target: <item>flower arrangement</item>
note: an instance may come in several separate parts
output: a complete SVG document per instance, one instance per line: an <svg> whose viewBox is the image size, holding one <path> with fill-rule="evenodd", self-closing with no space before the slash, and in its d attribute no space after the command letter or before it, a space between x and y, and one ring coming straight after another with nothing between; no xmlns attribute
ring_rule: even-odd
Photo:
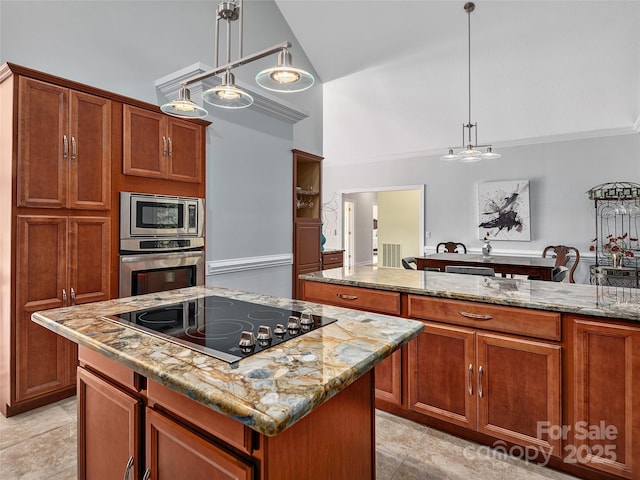
<svg viewBox="0 0 640 480"><path fill-rule="evenodd" d="M638 242L638 239L630 237L627 232L619 236L608 234L606 242L602 246L604 252L611 256L617 255L629 257L634 257L634 253L630 247L630 242ZM596 249L595 245L590 245L590 251L595 251ZM592 240L594 243L597 239Z"/></svg>

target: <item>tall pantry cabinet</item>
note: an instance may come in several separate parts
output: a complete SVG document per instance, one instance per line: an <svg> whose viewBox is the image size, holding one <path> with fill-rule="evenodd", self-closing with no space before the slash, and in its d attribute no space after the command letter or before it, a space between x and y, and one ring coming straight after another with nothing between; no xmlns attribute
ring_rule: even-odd
<svg viewBox="0 0 640 480"><path fill-rule="evenodd" d="M321 241L321 230L322 226L321 213L321 197L322 157L294 149L293 154L293 180L294 184L293 201L293 261L292 298L297 299L301 298L300 281L297 277L301 274L314 272L322 270Z"/></svg>
<svg viewBox="0 0 640 480"><path fill-rule="evenodd" d="M0 68L0 397L0 410L6 417L76 393L77 345L32 322L30 317L34 311L110 299L111 175L111 100L74 89L71 82L56 82L56 78L7 63Z"/></svg>

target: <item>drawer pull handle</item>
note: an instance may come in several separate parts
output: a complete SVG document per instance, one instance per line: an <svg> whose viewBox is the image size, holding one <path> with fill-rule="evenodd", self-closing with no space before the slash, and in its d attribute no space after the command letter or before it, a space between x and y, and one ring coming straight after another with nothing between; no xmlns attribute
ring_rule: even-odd
<svg viewBox="0 0 640 480"><path fill-rule="evenodd" d="M468 371L468 391L470 396L474 395L473 394L472 381L473 369L473 365L471 364L469 364Z"/></svg>
<svg viewBox="0 0 640 480"><path fill-rule="evenodd" d="M478 382L478 393L479 397L483 397L482 381L483 373L483 367L481 366L479 367Z"/></svg>
<svg viewBox="0 0 640 480"><path fill-rule="evenodd" d="M491 320L493 317L490 315L477 314L463 311L461 311L458 313L462 316L473 319L478 320Z"/></svg>
<svg viewBox="0 0 640 480"><path fill-rule="evenodd" d="M349 295L338 293L337 292L337 297L347 300L354 300L358 299L358 296L354 295Z"/></svg>

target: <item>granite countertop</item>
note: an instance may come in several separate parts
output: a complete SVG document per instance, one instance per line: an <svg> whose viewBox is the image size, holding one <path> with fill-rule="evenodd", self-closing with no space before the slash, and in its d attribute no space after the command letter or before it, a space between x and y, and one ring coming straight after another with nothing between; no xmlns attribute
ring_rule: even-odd
<svg viewBox="0 0 640 480"><path fill-rule="evenodd" d="M96 351L131 368L140 374L163 384L266 435L278 434L356 380L393 352L418 334L424 328L420 322L366 312L207 286L202 286L37 312L32 315L33 321L72 341ZM310 311L315 314L334 318L338 321L251 356L232 365L197 351L109 320L107 316L209 296L214 295L299 311Z"/></svg>
<svg viewBox="0 0 640 480"><path fill-rule="evenodd" d="M640 289L564 283L564 282L537 281L469 275L368 266L357 266L332 269L313 273L300 275L301 279L319 282L454 299L569 313L574 313L640 322Z"/></svg>

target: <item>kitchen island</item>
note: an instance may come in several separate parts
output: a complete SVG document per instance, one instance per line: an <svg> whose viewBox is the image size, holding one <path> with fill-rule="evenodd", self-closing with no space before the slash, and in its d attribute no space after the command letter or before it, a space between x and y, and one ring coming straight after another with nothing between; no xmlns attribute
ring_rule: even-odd
<svg viewBox="0 0 640 480"><path fill-rule="evenodd" d="M423 323L425 329L417 337L376 367L376 404L378 408L494 447L497 451L540 462L589 479L640 479L640 296L640 289L607 287L362 266L301 275L302 298L309 301L344 306L416 319Z"/></svg>
<svg viewBox="0 0 640 480"><path fill-rule="evenodd" d="M78 377L79 431L79 478L116 478L133 473L133 478L143 478L148 470L152 478L210 478L216 471L220 478L368 478L375 477L374 401L372 368L422 331L421 322L353 310L212 287L193 287L33 313L32 320L80 345ZM212 295L335 318L335 322L231 364L165 339L113 321L110 317L121 313L161 306Z"/></svg>

